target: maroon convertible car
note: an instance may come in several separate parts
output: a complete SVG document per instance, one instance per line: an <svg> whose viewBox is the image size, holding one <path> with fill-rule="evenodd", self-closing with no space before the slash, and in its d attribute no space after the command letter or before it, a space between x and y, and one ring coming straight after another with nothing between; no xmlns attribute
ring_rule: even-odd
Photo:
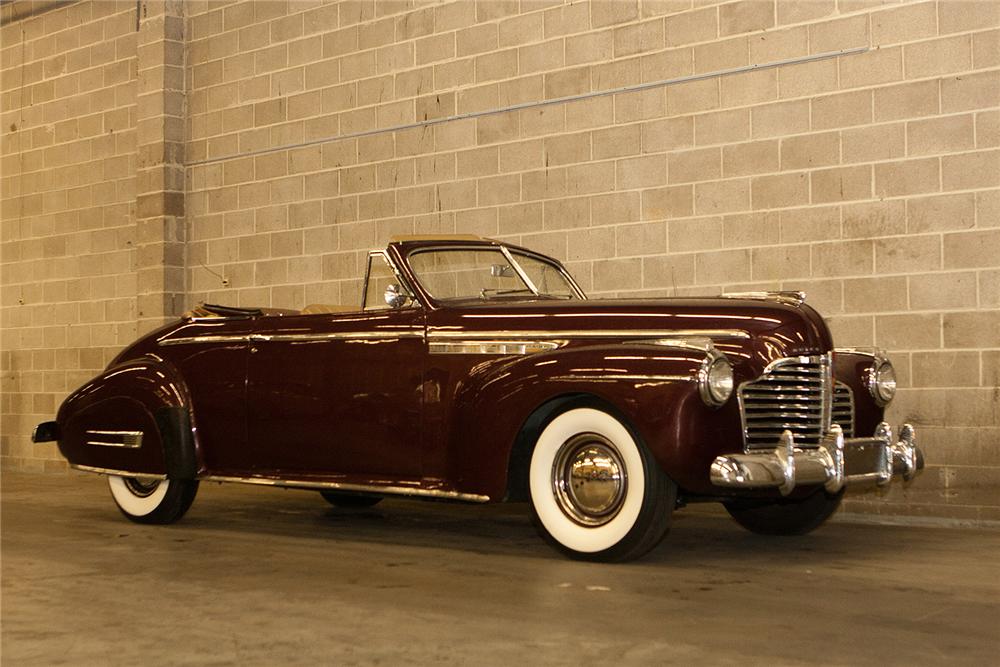
<svg viewBox="0 0 1000 667"><path fill-rule="evenodd" d="M758 533L783 534L812 531L836 510L847 487L886 485L897 475L908 481L924 467L910 424L894 432L882 416L896 389L893 367L879 351L834 349L829 329L800 292L748 293L712 298L589 300L559 262L524 248L471 236L395 238L384 251L370 252L360 307L313 305L299 311L203 305L127 348L100 375L65 399L55 420L36 427L34 442L54 441L74 468L107 475L114 500L127 518L144 523L172 523L187 511L202 480L314 489L335 506L368 506L391 494L474 502L529 501L540 533L569 557L610 561L638 558L658 544L667 532L673 510L687 502L721 501L738 523Z"/></svg>

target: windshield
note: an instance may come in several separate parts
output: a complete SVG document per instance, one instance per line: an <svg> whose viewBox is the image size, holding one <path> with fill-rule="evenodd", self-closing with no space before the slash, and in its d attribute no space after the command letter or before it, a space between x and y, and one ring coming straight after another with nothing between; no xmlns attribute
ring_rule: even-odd
<svg viewBox="0 0 1000 667"><path fill-rule="evenodd" d="M409 255L409 265L425 290L435 299L448 299L534 298L538 297L568 299L577 298L573 288L556 265L515 251L510 251L510 259L500 248L436 248L429 250L418 250Z"/></svg>

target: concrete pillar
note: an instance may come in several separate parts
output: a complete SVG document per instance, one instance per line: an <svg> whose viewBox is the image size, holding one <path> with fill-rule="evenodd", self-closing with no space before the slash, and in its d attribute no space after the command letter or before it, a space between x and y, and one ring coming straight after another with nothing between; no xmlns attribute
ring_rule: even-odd
<svg viewBox="0 0 1000 667"><path fill-rule="evenodd" d="M136 228L137 317L139 334L146 333L180 314L184 303L185 281L185 240L184 143L185 139L184 44L183 2L179 0L143 0L139 8L137 112Z"/></svg>

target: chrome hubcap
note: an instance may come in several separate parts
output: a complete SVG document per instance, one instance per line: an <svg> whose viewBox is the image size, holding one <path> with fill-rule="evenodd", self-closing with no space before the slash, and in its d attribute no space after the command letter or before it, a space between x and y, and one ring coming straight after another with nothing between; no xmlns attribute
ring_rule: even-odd
<svg viewBox="0 0 1000 667"><path fill-rule="evenodd" d="M160 484L160 480L153 478L130 478L126 477L124 480L125 485L132 494L138 497L147 497L151 495L156 491Z"/></svg>
<svg viewBox="0 0 1000 667"><path fill-rule="evenodd" d="M602 525L612 520L621 508L627 487L627 477L624 464L617 449L606 437L592 433L583 433L572 437L563 444L558 452L553 466L552 479L554 494L560 509L572 520L582 525L590 527Z"/></svg>

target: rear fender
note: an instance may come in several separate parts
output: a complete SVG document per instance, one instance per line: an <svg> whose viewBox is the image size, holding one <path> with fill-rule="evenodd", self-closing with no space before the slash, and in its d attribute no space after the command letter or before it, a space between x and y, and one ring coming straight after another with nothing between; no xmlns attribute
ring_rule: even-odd
<svg viewBox="0 0 1000 667"><path fill-rule="evenodd" d="M175 367L153 354L115 364L69 396L61 406L57 417L60 452L72 465L86 469L166 476L181 479L194 479L202 465L194 433L189 392Z"/></svg>
<svg viewBox="0 0 1000 667"><path fill-rule="evenodd" d="M658 344L635 343L572 346L549 352L497 360L480 366L463 384L456 397L451 449L451 474L461 488L474 490L494 498L519 499L518 481L508 479L523 474L536 438L548 421L564 409L569 401L588 397L614 411L640 435L666 473L681 485L692 479L692 470L703 470L706 481L714 450L700 444L739 436L737 410L733 399L717 410L706 405L699 396L698 375L707 354L704 350ZM736 425L735 433L726 435L724 424ZM718 413L733 410L735 417L720 418Z"/></svg>

